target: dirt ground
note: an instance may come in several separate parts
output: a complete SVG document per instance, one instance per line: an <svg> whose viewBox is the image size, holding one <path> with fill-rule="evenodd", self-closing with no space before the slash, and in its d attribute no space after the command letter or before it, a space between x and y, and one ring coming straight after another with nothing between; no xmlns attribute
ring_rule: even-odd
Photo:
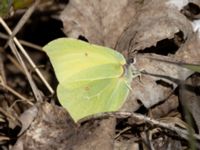
<svg viewBox="0 0 200 150"><path fill-rule="evenodd" d="M200 149L199 141L200 123L200 104L199 100L200 90L200 77L199 70L193 70L185 68L185 63L200 64L200 0L89 0L85 1L79 0L34 0L25 0L31 2L22 8L16 8L14 1L6 7L6 14L2 15L3 0L0 4L1 23L0 30L0 149L6 150L74 150L171 150ZM134 61L134 66L141 74L132 81L129 95L123 106L116 112L105 112L99 116L94 115L75 123L66 109L61 106L57 97L56 88L59 83L56 77L50 61L42 47L51 41L60 37L70 37L111 48L123 54L128 63ZM20 28L19 23L24 16L24 22ZM25 15L29 10L31 15L25 19Z"/></svg>

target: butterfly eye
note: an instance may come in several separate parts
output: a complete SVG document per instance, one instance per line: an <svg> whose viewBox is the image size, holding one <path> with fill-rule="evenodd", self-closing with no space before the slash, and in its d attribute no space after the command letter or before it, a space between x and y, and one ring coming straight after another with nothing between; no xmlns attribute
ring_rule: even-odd
<svg viewBox="0 0 200 150"><path fill-rule="evenodd" d="M131 58L127 60L127 64L129 65L130 64L135 64L136 63L136 59L135 58Z"/></svg>

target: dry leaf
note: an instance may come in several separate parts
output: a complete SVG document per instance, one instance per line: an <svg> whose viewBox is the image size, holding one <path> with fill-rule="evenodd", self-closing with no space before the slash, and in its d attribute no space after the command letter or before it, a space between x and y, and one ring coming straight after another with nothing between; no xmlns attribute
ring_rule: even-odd
<svg viewBox="0 0 200 150"><path fill-rule="evenodd" d="M179 50L176 54L176 58L182 61L183 62L188 63L199 64L200 62L199 57L200 59L200 38L199 33L194 33L186 42Z"/></svg>
<svg viewBox="0 0 200 150"><path fill-rule="evenodd" d="M85 1L81 0L71 0L65 9L60 16L64 26L64 31L67 35L71 37L78 38L79 36L83 36L91 42L97 44L106 46L114 48L116 44L119 37L125 29L135 15L136 11L139 6L141 2L137 0L122 0L118 1L114 0L100 0L102 1L94 0L89 0Z"/></svg>
<svg viewBox="0 0 200 150"><path fill-rule="evenodd" d="M173 39L176 35L180 36L180 37L183 41L191 35L193 31L189 20L182 14L176 9L174 7L170 7L170 5L167 5L166 1L155 0L151 0L139 10L137 17L136 15L137 20L133 20L133 21L126 30L123 34L118 42L116 49L121 51L125 49L125 50L129 50L130 53L135 53L135 51L144 50L144 49L149 47L156 46L157 42L158 42L164 39Z"/></svg>
<svg viewBox="0 0 200 150"><path fill-rule="evenodd" d="M76 130L75 132L76 127L75 123L72 120L67 113L65 109L48 103L44 103L38 106L38 111L37 115L35 119L31 124L30 126L24 133L17 141L13 148L13 150L17 150L21 148L22 149L27 150L31 149L48 150L53 148L56 149L58 148L62 150L67 149L73 146L73 136L76 136Z"/></svg>
<svg viewBox="0 0 200 150"><path fill-rule="evenodd" d="M147 108L149 108L162 101L166 100L172 93L179 83L180 80L185 80L188 76L192 74L192 71L176 65L168 64L161 62L155 61L147 58L151 56L169 60L169 57L156 55L142 54L144 55L138 55L136 58L136 67L146 71L148 73L153 75L142 74L140 81L138 79L134 79L132 83L132 90L127 101L122 109L123 110L134 111L138 109L141 105L143 105ZM180 71L182 74L184 75L180 75Z"/></svg>
<svg viewBox="0 0 200 150"><path fill-rule="evenodd" d="M184 113L190 113L192 115L189 117L193 117L193 118L198 129L198 134L200 131L200 103L199 101L200 97L198 93L199 93L200 78L199 74L197 74L190 77L190 78L186 80L185 84L186 84L183 88L179 90L180 94L180 102L182 105L183 109L187 109L188 111L188 112L183 113L184 118L185 117L189 115ZM188 123L192 124L192 122L190 122Z"/></svg>
<svg viewBox="0 0 200 150"><path fill-rule="evenodd" d="M28 129L28 128L31 124L37 115L38 111L37 107L35 106L32 107L28 109L20 115L19 119L22 125L21 126L20 134L19 132L18 135L19 137L24 131Z"/></svg>
<svg viewBox="0 0 200 150"><path fill-rule="evenodd" d="M150 109L148 113L151 117L156 118L160 118L165 116L171 112L175 110L177 110L177 109L179 105L178 97L174 95L171 96L162 103L151 109Z"/></svg>

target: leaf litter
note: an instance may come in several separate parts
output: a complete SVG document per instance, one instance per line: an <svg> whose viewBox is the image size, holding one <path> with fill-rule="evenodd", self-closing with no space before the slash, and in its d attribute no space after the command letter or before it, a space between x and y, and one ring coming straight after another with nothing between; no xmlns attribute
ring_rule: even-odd
<svg viewBox="0 0 200 150"><path fill-rule="evenodd" d="M65 7L60 16L63 24L63 30L66 36L82 39L97 44L113 48L119 51L125 55L127 59L136 59L135 67L142 71L141 76L132 81L132 89L126 102L120 111L136 112L165 123L170 123L182 129L187 129L189 124L192 128L192 132L199 134L199 106L198 102L199 92L199 74L195 74L191 71L176 65L155 61L150 57L171 61L190 63L199 63L199 33L197 32L199 28L199 2L196 0L161 0L123 0L119 1L111 0L104 0L100 1L94 0L83 1L77 0L71 0ZM1 118L4 124L1 128L8 129L18 130L16 136L18 141L14 144L13 149L54 149L58 148L63 149L137 149L143 148L162 149L169 149L170 147L174 149L183 149L191 144L186 140L181 138L177 133L144 121L138 121L130 117L126 118L114 117L106 117L105 119L89 120L79 125L74 124L65 110L52 104L44 102L40 103L33 102L36 106L31 106L28 104L17 104L10 108L11 104L18 99L2 87L1 106L3 109ZM17 82L16 78L23 82L24 76L22 72L12 74L13 69L8 73L7 66L17 67L7 62L4 67L6 72L5 78L8 83L12 83L12 88L18 91L30 99L34 97L26 80L26 83ZM193 122L187 122L187 113L183 111L186 105ZM2 145L10 141L5 132L2 136ZM3 62L8 61L7 55L4 53L5 57ZM15 78L14 82L9 75ZM45 95L47 94L42 89L41 91ZM197 11L193 11L195 7ZM23 122L20 126L19 122ZM117 138L113 138L117 134Z"/></svg>

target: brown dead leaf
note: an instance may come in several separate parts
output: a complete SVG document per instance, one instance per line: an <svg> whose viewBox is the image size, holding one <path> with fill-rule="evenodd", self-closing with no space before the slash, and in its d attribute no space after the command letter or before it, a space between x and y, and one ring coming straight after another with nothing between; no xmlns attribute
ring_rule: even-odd
<svg viewBox="0 0 200 150"><path fill-rule="evenodd" d="M174 38L176 34L181 33L180 37L183 41L192 34L192 27L189 20L175 8L170 6L166 4L166 1L154 0L150 0L140 9L136 16L137 20L133 20L133 22L131 23L123 34L118 42L116 49L121 51L124 50L129 50L129 53L134 53L135 51L144 50L144 49L149 47L156 46L157 42L162 40L165 39L172 39Z"/></svg>
<svg viewBox="0 0 200 150"><path fill-rule="evenodd" d="M167 64L163 62L158 62L147 58L151 56L155 57L159 57L160 58L161 56L157 55L154 55L144 54L142 55L137 55L136 60L136 68L141 68L150 74L142 74L140 81L137 79L133 79L132 85L132 89L128 99L124 105L125 106L121 109L123 110L134 111L138 109L141 105L143 105L147 108L149 108L162 101L164 101L169 98L169 97L173 92L180 80L185 80L188 76L192 74L192 71L189 70L179 66L170 64ZM162 59L167 59L170 57L164 56L163 57L162 55ZM184 73L182 74L184 75L180 75L180 72Z"/></svg>
<svg viewBox="0 0 200 150"><path fill-rule="evenodd" d="M200 62L199 57L200 59L200 37L198 32L197 32L193 34L186 42L179 50L176 54L176 58L177 58L183 62L188 63L199 64Z"/></svg>
<svg viewBox="0 0 200 150"><path fill-rule="evenodd" d="M63 108L62 108L48 103L44 103L40 105L38 105L38 111L37 115L35 119L31 124L30 126L24 133L17 141L13 148L13 150L19 150L20 148L23 150L37 149L39 150L43 149L44 150L55 149L59 148L61 150L69 149L74 145L73 142L73 136L76 136L76 126L75 124L66 112L67 111Z"/></svg>
<svg viewBox="0 0 200 150"><path fill-rule="evenodd" d="M20 115L19 119L22 125L21 125L22 127L19 134L17 135L20 136L25 130L29 129L28 128L31 124L37 115L38 111L37 107L35 106L32 107L28 109Z"/></svg>
<svg viewBox="0 0 200 150"><path fill-rule="evenodd" d="M174 95L171 96L162 103L161 104L156 106L149 110L148 114L152 117L154 118L158 118L166 116L166 115L175 110L177 110L177 109L179 105L178 97Z"/></svg>
<svg viewBox="0 0 200 150"><path fill-rule="evenodd" d="M198 74L194 74L194 75L187 79L185 83L186 84L183 88L179 90L180 94L180 102L182 105L183 109L187 109L189 111L184 113L183 114L184 118L185 117L189 115L185 113L189 113L192 115L189 117L193 117L193 118L198 129L198 134L200 131L200 104L199 100L200 98L199 93L200 79L200 75ZM192 122L189 122L189 124L192 124Z"/></svg>
<svg viewBox="0 0 200 150"><path fill-rule="evenodd" d="M80 127L77 134L76 143L73 147L74 150L103 150L101 149L108 150L112 150L114 146L113 142L113 138L115 133L115 129L116 121L114 118L108 118L110 119L106 119L94 121L89 122L85 124Z"/></svg>
<svg viewBox="0 0 200 150"><path fill-rule="evenodd" d="M36 149L41 150L58 149L62 150L71 149L98 149L96 150L103 149L108 150L112 149L113 145L113 139L115 131L115 119L110 119L99 121L89 122L79 127L73 121L64 108L60 107L47 103L39 104L38 102L37 107L37 114L34 120L30 119L27 120L27 117L35 113L35 108L28 110L27 114L22 115L25 122L23 125L26 126L22 130L23 134L19 138L13 148L13 150L27 150Z"/></svg>
<svg viewBox="0 0 200 150"><path fill-rule="evenodd" d="M194 21L197 19L200 19L200 1L198 0L188 0L188 4L184 6L181 10L182 13L189 19L193 22ZM194 31L196 31L195 28Z"/></svg>
<svg viewBox="0 0 200 150"><path fill-rule="evenodd" d="M94 0L89 0L85 1L79 0L71 0L65 9L62 13L60 17L63 22L65 34L69 36L69 37L78 38L79 36L83 36L91 42L97 44L106 46L114 48L116 44L119 37L125 29L130 22L134 17L138 8L142 1L138 0L122 0L118 1L114 0L100 0L102 1Z"/></svg>

